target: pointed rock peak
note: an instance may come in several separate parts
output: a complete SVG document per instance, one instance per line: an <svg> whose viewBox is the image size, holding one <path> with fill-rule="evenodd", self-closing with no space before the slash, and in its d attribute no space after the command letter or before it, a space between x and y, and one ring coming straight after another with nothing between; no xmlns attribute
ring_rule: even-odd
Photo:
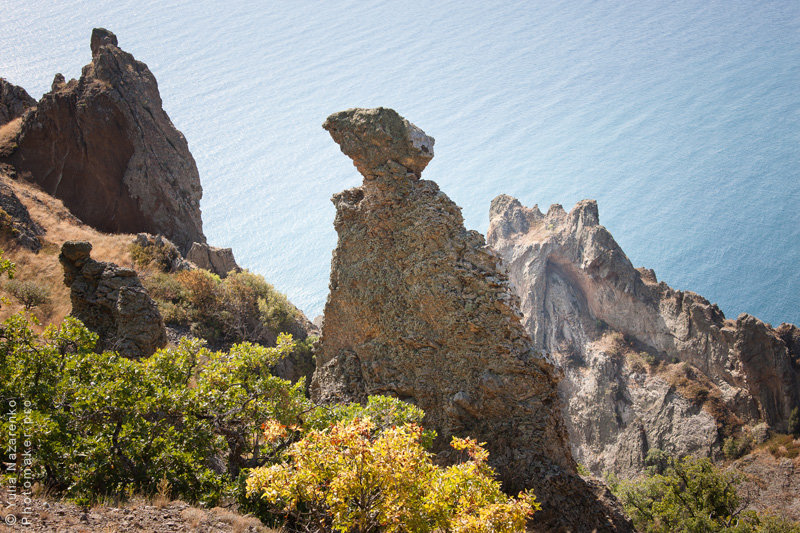
<svg viewBox="0 0 800 533"><path fill-rule="evenodd" d="M418 177L433 157L434 139L393 110L386 108L363 109L357 108L335 113L328 117L323 126L331 135L343 153L350 157L361 174L368 179L384 173L380 168L390 162L399 164Z"/></svg>
<svg viewBox="0 0 800 533"><path fill-rule="evenodd" d="M597 202L591 199L586 199L577 203L575 207L571 210L570 215L575 221L580 223L584 226L595 226L599 224L599 216Z"/></svg>
<svg viewBox="0 0 800 533"><path fill-rule="evenodd" d="M103 28L94 28L92 32L90 45L93 57L96 56L102 46L110 44L118 47L118 41L116 35L110 31Z"/></svg>
<svg viewBox="0 0 800 533"><path fill-rule="evenodd" d="M500 217L504 217L511 211L519 209L523 207L519 200L511 196L505 194L501 194L493 199L490 206L490 218Z"/></svg>
<svg viewBox="0 0 800 533"><path fill-rule="evenodd" d="M561 204L552 204L548 210L546 216L547 218L560 217L566 214L566 212Z"/></svg>
<svg viewBox="0 0 800 533"><path fill-rule="evenodd" d="M51 84L51 92L54 92L62 88L66 83L65 76L61 73L57 73L54 77L53 81Z"/></svg>

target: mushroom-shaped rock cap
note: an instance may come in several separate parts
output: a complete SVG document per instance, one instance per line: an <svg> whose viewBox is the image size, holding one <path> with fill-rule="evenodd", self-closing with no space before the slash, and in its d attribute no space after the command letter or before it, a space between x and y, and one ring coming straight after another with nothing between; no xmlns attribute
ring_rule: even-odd
<svg viewBox="0 0 800 533"><path fill-rule="evenodd" d="M91 37L90 46L93 56L95 56L101 46L108 44L113 44L114 46L118 46L118 40L114 33L103 28L94 28Z"/></svg>
<svg viewBox="0 0 800 533"><path fill-rule="evenodd" d="M85 241L66 241L62 246L61 255L65 259L72 263L84 260L89 258L92 247L92 243Z"/></svg>
<svg viewBox="0 0 800 533"><path fill-rule="evenodd" d="M389 161L393 161L403 166L418 176L433 157L434 139L426 134L419 128L391 109L385 108L364 109L357 108L335 113L328 117L323 126L340 146L342 152L351 158L361 174L368 178L375 175L375 169Z"/></svg>

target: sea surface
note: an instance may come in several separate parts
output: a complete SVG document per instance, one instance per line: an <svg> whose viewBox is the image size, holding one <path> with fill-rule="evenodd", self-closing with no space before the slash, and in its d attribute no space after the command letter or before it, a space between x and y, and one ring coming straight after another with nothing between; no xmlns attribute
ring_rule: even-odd
<svg viewBox="0 0 800 533"><path fill-rule="evenodd" d="M0 0L0 74L38 98L48 89L56 71L75 78L90 59L89 39L92 27L106 27L118 35L120 46L148 65L158 80L165 109L186 138L199 167L204 193L201 204L205 233L213 245L232 247L239 264L266 277L311 317L321 313L327 296L331 254L336 242L331 194L361 184L360 176L320 125L330 113L352 107L391 106L436 139L435 157L425 172L462 208L467 227L486 232L490 200L501 192L515 196L527 205L560 203L567 209L583 198L597 199L601 218L636 266L648 266L673 287L702 294L733 318L745 311L774 324L800 321L800 2L792 0L509 1L272 1L268 2L148 1Z"/></svg>

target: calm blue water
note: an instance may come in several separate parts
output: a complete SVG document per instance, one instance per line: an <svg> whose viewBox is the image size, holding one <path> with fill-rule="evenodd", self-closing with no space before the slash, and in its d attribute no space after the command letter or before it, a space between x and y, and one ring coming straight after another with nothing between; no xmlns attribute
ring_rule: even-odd
<svg viewBox="0 0 800 533"><path fill-rule="evenodd" d="M528 205L562 203L567 209L582 198L598 199L602 223L610 229L635 264L654 268L659 277L679 289L693 290L718 303L729 318L747 311L771 323L800 320L800 1L731 0L622 2L577 0L558 2L439 1L239 2L230 7L208 0L181 1L168 6L149 1L59 2L1 0L0 74L40 98L57 71L76 78L89 59L90 28L101 25L117 33L121 47L147 63L158 79L166 111L186 137L199 166L204 190L202 206L205 232L213 244L232 247L241 265L265 276L312 317L321 312L327 293L331 251L336 244L330 195L361 182L353 166L320 127L327 114L350 107L391 106L436 138L436 156L425 173L462 207L468 227L486 232L490 199L500 193L512 194Z"/></svg>

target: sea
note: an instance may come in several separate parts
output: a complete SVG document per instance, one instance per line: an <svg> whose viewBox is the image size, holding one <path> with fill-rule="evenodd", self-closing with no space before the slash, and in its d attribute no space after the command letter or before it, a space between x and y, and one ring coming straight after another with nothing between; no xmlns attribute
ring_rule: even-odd
<svg viewBox="0 0 800 533"><path fill-rule="evenodd" d="M262 275L312 318L322 312L328 293L331 253L337 242L331 194L361 184L360 175L320 125L330 113L353 107L392 107L436 139L435 157L422 176L435 181L463 210L466 227L486 233L490 200L503 192L544 210L556 202L569 210L579 199L597 199L602 223L610 230L635 266L647 266L674 288L695 291L718 305L730 319L745 311L775 325L785 321L800 324L800 0L743 0L379 1L361 0L305 1L0 0L0 75L40 98L58 72L75 79L90 60L89 37L94 26L115 31L121 47L146 63L157 78L165 110L185 136L199 167L204 193L201 203L205 232L211 245L232 247L239 264Z"/></svg>

